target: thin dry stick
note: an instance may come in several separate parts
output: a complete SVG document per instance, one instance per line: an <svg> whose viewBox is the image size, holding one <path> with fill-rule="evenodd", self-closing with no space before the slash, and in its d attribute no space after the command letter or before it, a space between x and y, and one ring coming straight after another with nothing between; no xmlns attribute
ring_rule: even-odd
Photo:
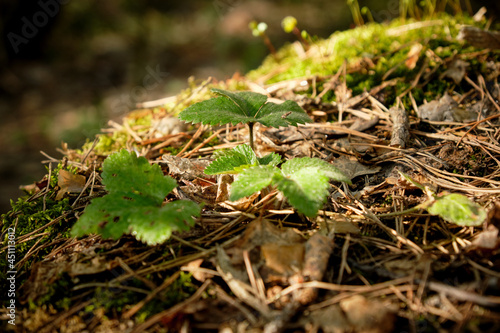
<svg viewBox="0 0 500 333"><path fill-rule="evenodd" d="M149 274L157 272L162 271L176 267L186 264L192 261L206 256L216 252L217 248L220 247L224 248L224 247L228 246L241 237L238 235L224 242L222 245L218 245L206 250L176 258L172 260L162 263L158 265L151 265L137 271L136 274ZM127 279L132 276L128 274L123 274L118 277L114 280L119 281Z"/></svg>
<svg viewBox="0 0 500 333"><path fill-rule="evenodd" d="M200 125L200 126L193 136L184 147L176 156L179 157L191 146L194 141L200 137L203 132L205 127L204 125Z"/></svg>
<svg viewBox="0 0 500 333"><path fill-rule="evenodd" d="M341 284L342 279L343 277L343 273L347 266L347 256L349 245L350 239L350 235L349 232L346 236L344 244L342 248L342 252L341 259L342 257L341 264L339 270L339 276L338 274L337 284Z"/></svg>
<svg viewBox="0 0 500 333"><path fill-rule="evenodd" d="M216 137L222 132L226 130L225 128L222 128L216 131L216 132L206 139L192 150L188 153L183 156L183 157L187 158L198 151L198 150L202 148L209 142L214 138Z"/></svg>
<svg viewBox="0 0 500 333"><path fill-rule="evenodd" d="M51 181L52 169L52 165L53 164L49 163L49 172L48 176L47 185L45 189L45 194L43 197L43 211L46 211L46 198L49 193L50 185Z"/></svg>
<svg viewBox="0 0 500 333"><path fill-rule="evenodd" d="M248 250L244 250L243 252L243 256L245 267L246 268L250 283L253 289L257 291L256 293L263 302L265 299L265 288L262 283L258 283L258 280L256 276L256 272L254 270L249 257Z"/></svg>
<svg viewBox="0 0 500 333"><path fill-rule="evenodd" d="M361 209L366 217L374 222L383 230L396 241L398 241L408 246L414 253L419 255L425 253L419 246L402 235L395 230L387 226L380 221L377 216L363 205L359 200L354 200Z"/></svg>
<svg viewBox="0 0 500 333"><path fill-rule="evenodd" d="M215 287L217 294L219 298L225 301L242 312L250 323L250 324L255 325L257 324L258 320L249 310L238 301L235 299L231 297L218 285L215 286Z"/></svg>
<svg viewBox="0 0 500 333"><path fill-rule="evenodd" d="M120 266L122 268L128 273L135 278L141 281L152 290L154 290L158 288L154 283L140 275L136 274L120 257L116 257L115 261L116 260Z"/></svg>
<svg viewBox="0 0 500 333"><path fill-rule="evenodd" d="M125 125L123 125L126 131L133 137L135 141L139 143L143 141L142 140L138 134L131 128L127 121L124 121L123 124Z"/></svg>
<svg viewBox="0 0 500 333"><path fill-rule="evenodd" d="M94 184L95 180L95 171L94 171L87 181L83 188L80 192L78 197L75 200L71 206L74 210L74 208L77 204L84 193L89 186Z"/></svg>
<svg viewBox="0 0 500 333"><path fill-rule="evenodd" d="M193 295L183 302L177 304L169 309L163 311L149 318L143 323L137 326L133 329L131 333L140 333L145 332L148 328L161 321L165 317L171 317L180 311L188 305L198 300L206 289L212 282L211 280L206 280L198 289Z"/></svg>
<svg viewBox="0 0 500 333"><path fill-rule="evenodd" d="M479 75L478 78L482 87L483 87L486 94L486 95L490 101L497 110L498 111L500 111L500 107L497 102L491 95L487 87L484 77L481 75Z"/></svg>
<svg viewBox="0 0 500 333"><path fill-rule="evenodd" d="M298 124L300 129L300 127L318 127L322 128L329 129L340 132L359 137L372 141L374 141L378 140L378 137L361 132L344 127L339 126L328 123L320 124L322 123L309 123L304 125L302 124Z"/></svg>
<svg viewBox="0 0 500 333"><path fill-rule="evenodd" d="M77 313L92 303L95 300L89 300L76 305L67 311L62 313L63 314L57 317L58 318L53 319L49 322L47 326L42 327L39 331L39 333L52 332L56 331L55 328L65 319Z"/></svg>
<svg viewBox="0 0 500 333"><path fill-rule="evenodd" d="M50 226L58 223L69 215L74 212L65 212L60 216L46 224L35 230L31 232L18 237L16 240L17 245L18 244L22 242L27 240L29 237L38 233L44 229Z"/></svg>
<svg viewBox="0 0 500 333"><path fill-rule="evenodd" d="M171 238L174 240L179 242L180 243L190 247L199 251L203 251L207 250L205 249L187 241L173 234L172 233Z"/></svg>
<svg viewBox="0 0 500 333"><path fill-rule="evenodd" d="M145 305L154 298L157 294L171 285L180 275L180 271L177 271L167 279L158 287L152 291L142 300L136 304L122 315L123 316L121 317L126 319L130 318L134 315Z"/></svg>
<svg viewBox="0 0 500 333"><path fill-rule="evenodd" d="M267 300L268 304L275 302L281 298L299 289L312 288L322 289L326 290L342 292L357 292L355 293L371 292L378 290L384 289L390 286L397 285L410 282L412 278L408 277L405 277L396 279L387 281L377 284L365 286L359 285L343 285L328 283L327 282L313 281L301 283L297 283L290 286L284 289L278 294L275 295ZM309 310L318 309L327 305L331 304L328 299L327 301L309 306Z"/></svg>

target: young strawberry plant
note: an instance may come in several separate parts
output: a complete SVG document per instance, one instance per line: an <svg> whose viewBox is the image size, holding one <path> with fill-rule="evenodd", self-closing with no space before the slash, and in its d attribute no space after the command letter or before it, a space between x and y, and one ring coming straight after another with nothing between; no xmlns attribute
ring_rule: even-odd
<svg viewBox="0 0 500 333"><path fill-rule="evenodd" d="M131 234L139 240L151 245L161 243L168 239L173 231L187 230L194 225L195 221L194 217L200 216L200 208L196 203L185 200L178 200L163 205L165 198L177 185L176 181L168 176L164 176L161 168L157 165L150 165L145 157L137 157L134 152L130 153L124 149L119 152L109 156L103 163L102 181L109 193L93 200L73 227L71 232L74 237L92 233L100 234L105 238L117 239L124 234Z"/></svg>
<svg viewBox="0 0 500 333"><path fill-rule="evenodd" d="M248 145L239 145L216 159L205 170L205 174L216 174L233 173L238 175L231 187L230 200L234 201L250 195L270 185L275 186L283 193L293 207L307 216L313 217L324 203L328 193L329 179L351 183L350 179L335 167L327 162L316 158L296 158L289 160L282 164L281 169L276 166L282 161L278 154L272 153L259 159Z"/></svg>
<svg viewBox="0 0 500 333"><path fill-rule="evenodd" d="M250 92L241 92L235 93L228 91L214 88L212 91L221 96L194 104L184 110L179 114L179 118L184 121L214 125L243 123L248 125L249 131L249 139L250 147L254 150L253 128L254 124L258 122L266 126L275 127L281 126L286 127L290 125L296 126L300 123L307 123L312 121L305 111L295 101L286 101L281 104L267 102L267 96L258 93Z"/></svg>
<svg viewBox="0 0 500 333"><path fill-rule="evenodd" d="M222 97L220 97L197 103L182 111L179 116L182 120L214 125L232 123L246 123L249 127L250 145L240 145L229 151L222 153L203 171L209 175L229 173L239 174L231 186L230 199L234 201L254 193L270 185L275 186L283 193L293 207L307 216L314 216L324 203L328 193L329 179L351 183L350 179L332 165L322 160L314 158L297 158L284 162L281 169L277 167L281 162L281 158L278 154L272 153L261 158L257 157L254 152L253 133L253 125L257 122L274 127L295 125L312 121L296 102L288 101L281 104L269 103L265 95L251 92L244 92L234 93L219 89L211 89Z"/></svg>

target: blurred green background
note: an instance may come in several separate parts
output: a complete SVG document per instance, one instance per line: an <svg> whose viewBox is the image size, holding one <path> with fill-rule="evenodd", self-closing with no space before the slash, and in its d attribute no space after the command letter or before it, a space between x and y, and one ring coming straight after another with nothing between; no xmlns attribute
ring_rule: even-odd
<svg viewBox="0 0 500 333"><path fill-rule="evenodd" d="M0 50L0 214L10 209L9 199L15 199L23 193L17 187L39 180L46 172L40 161L45 158L39 153L40 149L58 159L62 156L54 150L64 141L72 148L78 148L88 138L93 138L107 123L109 119L119 120L126 112L133 110L136 103L174 95L187 85L187 80L191 75L201 80L210 76L220 79L230 78L236 71L243 74L259 65L268 52L262 41L252 36L247 24L252 20L263 21L269 25L268 34L276 48L296 39L292 36L284 33L280 25L282 18L290 14L297 18L300 28L320 37L327 37L337 30L344 30L352 26L352 16L345 0L284 1L200 0L171 1L91 0L1 0L0 5L0 26L3 44ZM367 5L378 22L398 15L399 0L384 1L359 1L361 7ZM499 10L496 1L472 3L474 10L485 4L491 13Z"/></svg>

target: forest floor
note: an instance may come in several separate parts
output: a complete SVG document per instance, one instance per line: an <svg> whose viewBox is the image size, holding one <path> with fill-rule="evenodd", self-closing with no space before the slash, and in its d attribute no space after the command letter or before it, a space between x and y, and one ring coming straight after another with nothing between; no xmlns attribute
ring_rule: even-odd
<svg viewBox="0 0 500 333"><path fill-rule="evenodd" d="M498 35L482 30L489 24L483 20L456 22L457 18L441 17L430 21L364 26L309 45L294 43L279 51L276 59L270 56L259 70L221 82L211 79L192 83L190 88L173 97L143 104L120 123L111 122L95 142L89 142L80 150L61 149L66 158L60 160L47 156L48 176L28 189L32 195L18 201L10 212L2 216L2 261L11 251L8 240L15 241L15 260L2 267L2 282L8 291L9 271L17 271L15 326L7 302L1 310L2 331L34 332L212 332L500 332L500 202L500 143L500 86L500 54L494 50ZM255 127L256 154L279 153L285 160L303 156L320 158L334 165L352 179L352 186L332 181L327 202L314 219L298 213L276 191L264 192L236 203L227 200L228 178L204 176L202 167L216 151L247 142L248 130L243 125L225 126L185 125L174 116L187 106L210 97L213 86L229 90L244 89L268 95L273 101L294 100L305 110L314 122L296 127L279 128ZM179 187L167 196L167 201L187 198L204 206L191 231L174 233L166 243L150 247L128 234L114 241L95 235L73 239L68 232L92 199L107 193L101 183L101 163L110 154L123 148L135 151L178 181ZM480 223L445 219L424 209L411 209L428 201L445 197L447 193L461 193L470 200L474 212L488 212ZM481 28L464 30L462 23L473 24ZM85 177L79 185L72 173Z"/></svg>

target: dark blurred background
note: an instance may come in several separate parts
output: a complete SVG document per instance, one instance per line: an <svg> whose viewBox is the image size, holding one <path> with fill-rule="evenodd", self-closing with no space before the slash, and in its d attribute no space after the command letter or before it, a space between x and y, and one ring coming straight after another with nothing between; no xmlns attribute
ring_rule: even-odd
<svg viewBox="0 0 500 333"><path fill-rule="evenodd" d="M281 19L289 14L297 17L300 28L320 37L327 37L337 30L344 30L352 26L352 16L345 0L297 0L255 1L233 0L136 1L128 0L85 1L67 0L0 0L0 29L2 40L0 53L0 214L10 209L9 199L15 199L22 194L18 185L29 184L40 179L46 172L40 161L45 158L39 153L40 149L57 158L61 157L55 150L64 140L73 148L79 148L87 138L93 138L110 118L118 120L138 102L174 95L187 85L189 75L201 79L211 76L220 79L231 77L236 71L243 74L259 65L268 52L261 40L252 36L247 24L252 20L263 21L268 24L268 34L277 48L294 39L291 35L285 34L280 26ZM398 16L398 0L375 1L359 1L361 7L368 6L377 22ZM472 4L473 11L486 4L490 16L500 9L496 1L478 1Z"/></svg>

